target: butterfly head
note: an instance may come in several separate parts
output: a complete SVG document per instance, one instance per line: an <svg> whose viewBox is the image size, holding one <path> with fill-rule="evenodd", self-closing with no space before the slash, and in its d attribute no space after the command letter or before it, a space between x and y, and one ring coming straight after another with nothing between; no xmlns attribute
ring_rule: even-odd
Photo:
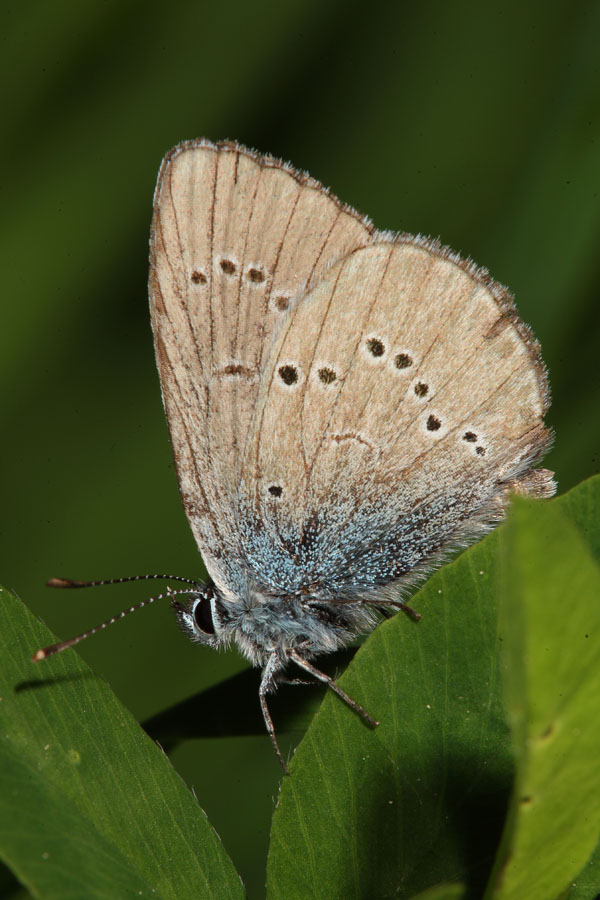
<svg viewBox="0 0 600 900"><path fill-rule="evenodd" d="M182 602L178 597L173 597L171 602L180 626L194 641L216 647L223 641L222 631L225 615L214 584L210 582L203 584L199 584L189 598Z"/></svg>

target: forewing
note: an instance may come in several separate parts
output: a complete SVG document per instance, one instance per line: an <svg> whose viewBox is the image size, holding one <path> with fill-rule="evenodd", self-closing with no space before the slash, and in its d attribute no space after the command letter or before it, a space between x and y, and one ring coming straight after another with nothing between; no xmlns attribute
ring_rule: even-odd
<svg viewBox="0 0 600 900"><path fill-rule="evenodd" d="M236 494L240 477L242 446L252 418L263 370L273 343L309 284L314 284L333 262L369 242L373 229L369 222L338 201L313 179L270 157L262 157L239 146L196 141L179 145L164 158L156 189L151 241L150 300L157 361L183 504L209 572L223 590L234 589L235 572L231 569L238 554Z"/></svg>
<svg viewBox="0 0 600 900"><path fill-rule="evenodd" d="M508 487L515 484L525 491L542 496L554 492L550 472L531 473L531 465L547 448L551 435L542 422L548 401L546 380L536 341L517 315L508 292L481 270L434 243L405 235L355 251L335 266L292 313L269 359L247 448L240 500L247 526L245 553L255 569L289 590L329 591L333 597L388 584L411 572L452 539L466 539L501 515Z"/></svg>

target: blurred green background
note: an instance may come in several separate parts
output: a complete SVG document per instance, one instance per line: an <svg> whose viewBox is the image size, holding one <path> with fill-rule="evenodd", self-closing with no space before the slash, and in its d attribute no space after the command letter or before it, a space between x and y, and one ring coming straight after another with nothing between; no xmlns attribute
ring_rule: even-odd
<svg viewBox="0 0 600 900"><path fill-rule="evenodd" d="M2 446L3 503L0 580L15 590L62 637L73 634L149 594L144 584L79 593L48 592L43 583L51 575L91 578L163 571L201 577L202 566L180 505L154 362L147 304L147 253L153 188L161 157L177 141L198 136L235 139L306 169L383 228L432 234L481 264L516 293L519 309L542 343L554 394L549 420L558 436L547 463L556 470L561 492L598 469L600 314L600 5L593 2L491 2L366 3L304 0L242 2L32 1L2 6L1 98ZM165 603L143 612L82 646L80 651L137 717L145 718L245 667L234 652L219 655L187 643ZM200 800L242 873L252 897L261 897L270 816L281 773L266 737L191 742L173 753L173 760Z"/></svg>

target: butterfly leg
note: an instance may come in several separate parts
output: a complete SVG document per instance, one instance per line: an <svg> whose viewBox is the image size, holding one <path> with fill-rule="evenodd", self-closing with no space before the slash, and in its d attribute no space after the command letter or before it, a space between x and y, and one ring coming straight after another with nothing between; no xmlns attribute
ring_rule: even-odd
<svg viewBox="0 0 600 900"><path fill-rule="evenodd" d="M421 614L416 611L406 604L402 603L399 609L406 614L411 620L416 622L420 621L422 617Z"/></svg>
<svg viewBox="0 0 600 900"><path fill-rule="evenodd" d="M272 743L273 747L285 774L288 776L289 772L283 757L278 744L272 719L268 707L266 699L266 695L272 687L273 683L273 675L280 666L280 661L276 654L272 654L269 658L266 665L263 670L259 690L259 698L265 726Z"/></svg>
<svg viewBox="0 0 600 900"><path fill-rule="evenodd" d="M393 618L397 611L397 609L383 606L375 606L376 611L385 618L388 619Z"/></svg>
<svg viewBox="0 0 600 900"><path fill-rule="evenodd" d="M291 650L288 653L288 658L319 680L327 684L343 701L364 718L365 722L374 728L380 723L368 714L368 712L338 686L334 679L317 669L295 651Z"/></svg>
<svg viewBox="0 0 600 900"><path fill-rule="evenodd" d="M401 611L407 615L411 620L416 622L420 621L422 617L420 613L413 609L405 603L394 603L389 606L379 605L374 605L374 608L387 619L392 617L399 611Z"/></svg>

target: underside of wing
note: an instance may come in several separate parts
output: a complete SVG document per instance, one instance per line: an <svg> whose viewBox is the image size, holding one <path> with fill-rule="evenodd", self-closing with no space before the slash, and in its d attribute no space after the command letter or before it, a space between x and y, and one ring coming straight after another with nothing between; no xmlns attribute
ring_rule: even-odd
<svg viewBox="0 0 600 900"><path fill-rule="evenodd" d="M400 235L393 241L380 241L350 254L330 270L289 317L268 360L260 396L246 446L243 477L240 484L240 519L245 522L244 553L254 571L273 589L350 599L408 577L447 544L469 539L501 517L510 486L543 497L555 489L549 472L530 469L548 447L552 436L542 421L549 402L546 376L535 339L517 315L508 292L481 270L431 241Z"/></svg>
<svg viewBox="0 0 600 900"><path fill-rule="evenodd" d="M270 157L261 156L232 143L213 144L200 140L177 145L164 160L156 189L151 240L150 301L158 367L183 503L196 539L210 573L224 591L235 588L235 573L230 570L238 549L236 495L241 471L242 447L252 420L263 369L275 342L303 294L338 260L372 240L373 225L334 197L313 179Z"/></svg>

